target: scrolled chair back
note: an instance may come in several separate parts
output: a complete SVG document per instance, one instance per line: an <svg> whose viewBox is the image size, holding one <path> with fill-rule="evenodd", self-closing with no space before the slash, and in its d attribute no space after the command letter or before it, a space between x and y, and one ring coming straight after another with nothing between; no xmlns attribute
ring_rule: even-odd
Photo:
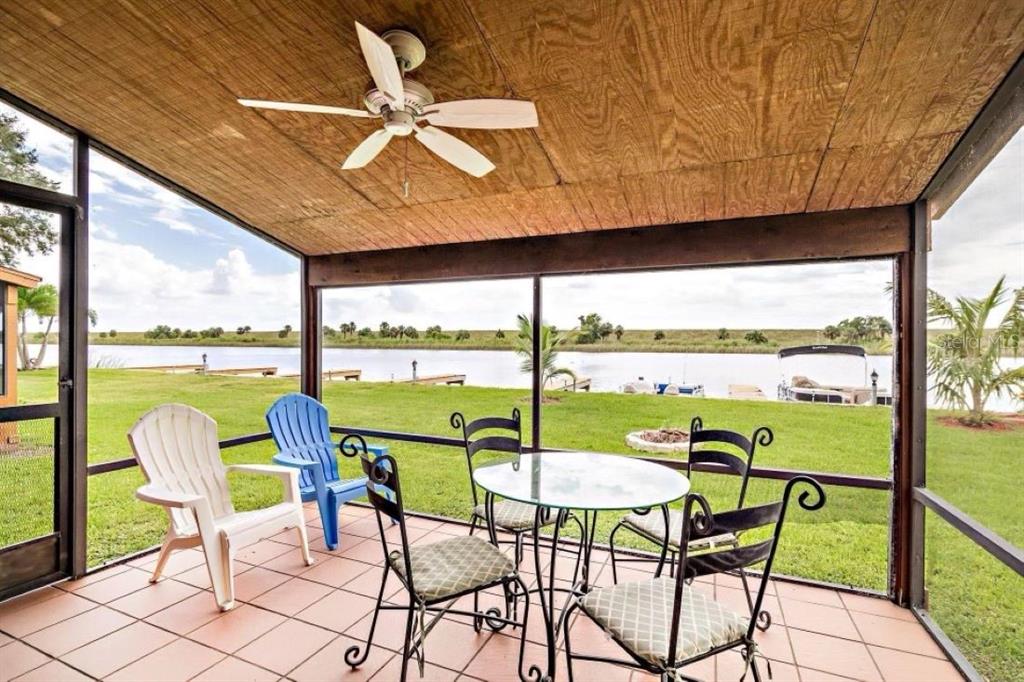
<svg viewBox="0 0 1024 682"><path fill-rule="evenodd" d="M345 437L339 444L339 450L345 457L358 457L366 480L367 498L374 510L378 524L379 536L386 562L393 552L400 551L403 557L406 581L412 590L413 578L409 555L409 544L397 461L389 454L371 457L364 439L358 435L352 434ZM390 548L383 520L384 515L399 526L400 550Z"/></svg>
<svg viewBox="0 0 1024 682"><path fill-rule="evenodd" d="M798 475L788 481L780 500L765 504L714 514L705 497L693 492L685 498L683 512L684 518L679 545L681 549L680 568L675 578L673 620L670 636L669 662L675 664L676 647L683 589L691 589L686 584L695 577L743 569L763 563L762 576L751 613L761 614L763 601L792 495L799 485L808 488L799 492L796 501L803 510L812 511L820 510L826 502L826 495L820 484L813 477ZM688 556L688 543L699 538L729 533L738 534L773 525L773 531L768 538L750 544ZM757 621L756 616L751 616L747 632L748 639L753 637Z"/></svg>
<svg viewBox="0 0 1024 682"><path fill-rule="evenodd" d="M477 454L483 452L512 454L516 463L522 452L522 433L521 414L519 408L513 408L511 418L501 417L483 417L468 422L461 412L453 412L449 420L452 428L461 430L471 482L474 469L474 459ZM479 503L476 486L471 484L474 505ZM477 436L481 432L488 432L484 435Z"/></svg>
<svg viewBox="0 0 1024 682"><path fill-rule="evenodd" d="M699 416L691 420L686 474L689 479L694 464L707 463L723 465L741 478L738 507L743 507L749 480L749 474L757 446L766 447L771 445L775 437L771 429L765 426L756 428L750 437L730 430L720 429L705 429Z"/></svg>

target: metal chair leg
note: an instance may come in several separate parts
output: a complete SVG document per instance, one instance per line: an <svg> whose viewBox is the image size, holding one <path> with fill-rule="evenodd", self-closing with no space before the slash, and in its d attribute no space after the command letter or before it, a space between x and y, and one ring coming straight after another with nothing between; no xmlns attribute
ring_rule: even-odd
<svg viewBox="0 0 1024 682"><path fill-rule="evenodd" d="M402 653L402 660L400 682L406 682L407 678L407 669L409 660L411 657L410 649L413 625L415 613L415 609L411 602L408 611L405 636Z"/></svg>
<svg viewBox="0 0 1024 682"><path fill-rule="evenodd" d="M522 630L520 644L519 659L517 672L518 672L521 682L530 682L534 674L532 670L536 670L535 674L539 677L540 671L534 666L529 675L524 672L523 668L524 664L525 650L529 617L529 594L528 589L524 581L517 574L515 581L518 586L517 592L522 591L526 598L521 625Z"/></svg>
<svg viewBox="0 0 1024 682"><path fill-rule="evenodd" d="M385 589L390 568L389 564L385 564L384 573L382 577L381 584L370 627L364 647L360 652L360 645L353 645L348 648L344 655L345 662L353 668L356 668L366 661L371 647Z"/></svg>
<svg viewBox="0 0 1024 682"><path fill-rule="evenodd" d="M754 603L748 581L747 575L745 570L741 568L739 572L751 616L755 619L755 624L757 628L763 632L768 630L773 622L769 611L762 609L759 613L754 614Z"/></svg>
<svg viewBox="0 0 1024 682"><path fill-rule="evenodd" d="M617 584L617 575L616 560L614 539L618 530L624 526L620 521L612 530L609 537L609 551L611 559L611 563L613 580L613 584Z"/></svg>
<svg viewBox="0 0 1024 682"><path fill-rule="evenodd" d="M574 676L572 662L572 654L570 638L570 625L572 612L577 606L579 602L574 602L569 608L563 620L563 637L566 660L568 682L573 682Z"/></svg>

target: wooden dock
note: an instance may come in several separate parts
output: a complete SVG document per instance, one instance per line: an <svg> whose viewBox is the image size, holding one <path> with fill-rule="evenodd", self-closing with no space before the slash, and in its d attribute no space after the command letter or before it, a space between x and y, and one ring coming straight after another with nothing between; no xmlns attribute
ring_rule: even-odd
<svg viewBox="0 0 1024 682"><path fill-rule="evenodd" d="M570 377L561 375L554 378L548 383L547 388L555 390L576 391L580 390L590 392L592 381L590 377L577 377L575 380Z"/></svg>
<svg viewBox="0 0 1024 682"><path fill-rule="evenodd" d="M144 366L126 367L125 369L131 370L148 371L154 371L167 373L188 372L200 372L205 366L201 364L181 364L179 365L162 365Z"/></svg>
<svg viewBox="0 0 1024 682"><path fill-rule="evenodd" d="M463 374L448 374L444 375L423 376L410 379L401 380L397 383L423 384L438 385L438 384L453 385L464 385L467 376Z"/></svg>
<svg viewBox="0 0 1024 682"><path fill-rule="evenodd" d="M732 384L728 384L728 390L729 398L734 399L757 400L767 400L766 396L760 388L754 385Z"/></svg>
<svg viewBox="0 0 1024 682"><path fill-rule="evenodd" d="M320 374L329 381L331 381L336 378L341 378L346 381L351 380L361 381L361 369L332 369L330 370L325 370ZM301 376L299 373L289 373L285 374L280 374L277 376L293 378Z"/></svg>
<svg viewBox="0 0 1024 682"><path fill-rule="evenodd" d="M205 373L201 368L196 370L196 373L203 373L214 376L227 376L248 375L257 374L263 376L277 376L278 367L254 367L232 368L206 369Z"/></svg>

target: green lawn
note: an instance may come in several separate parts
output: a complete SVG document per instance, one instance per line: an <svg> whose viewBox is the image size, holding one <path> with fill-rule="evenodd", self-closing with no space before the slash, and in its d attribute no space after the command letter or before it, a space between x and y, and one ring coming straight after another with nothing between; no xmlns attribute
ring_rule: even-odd
<svg viewBox="0 0 1024 682"><path fill-rule="evenodd" d="M836 408L831 406L612 394L559 393L544 409L544 445L630 454L622 440L632 429L687 424L698 413L706 424L748 432L762 423L775 429L776 443L757 454L759 465L884 476L889 476L891 412L888 408ZM991 679L1024 679L1018 669L1024 632L1024 598L1018 577L999 574L992 559L933 520L929 526L929 589L936 618ZM128 456L125 432L146 409L163 402L184 402L210 413L219 422L222 438L264 430L263 411L275 397L297 388L297 380L167 375L109 370L90 370L89 456L91 463ZM800 512L789 517L777 566L780 572L879 590L885 590L890 496L886 493L829 487L827 507L816 513ZM1019 460L1024 442L1024 429L980 432L942 425L934 412L929 425L929 485L1015 543L1024 544L1024 514L1016 501L1021 485ZM453 436L447 417L456 408L472 416L509 413L515 405L531 420L527 390L392 385L383 383L329 382L323 387L333 423ZM159 542L167 522L161 510L135 501L131 493L142 480L136 468L93 477L89 481L89 560L92 565ZM401 464L409 508L465 519L471 504L463 452L457 449L394 442L389 445ZM39 530L40 516L10 512L38 503L38 495L5 505L0 545ZM238 507L252 507L280 495L277 482L241 476L231 482ZM692 484L720 509L734 502L736 478L697 473ZM53 399L55 372L44 370L19 376L23 402ZM18 461L0 458L0 481L40 476L39 457ZM224 451L227 462L268 461L274 449L267 442ZM774 482L753 481L751 501L767 500L781 488ZM616 519L609 513L599 520L599 533L606 534ZM355 476L355 462L344 463Z"/></svg>

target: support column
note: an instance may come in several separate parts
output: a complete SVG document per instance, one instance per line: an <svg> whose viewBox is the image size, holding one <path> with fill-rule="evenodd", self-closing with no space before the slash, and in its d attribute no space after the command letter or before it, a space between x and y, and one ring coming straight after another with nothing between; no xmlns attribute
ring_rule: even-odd
<svg viewBox="0 0 1024 682"><path fill-rule="evenodd" d="M927 406L927 258L930 245L930 219L927 201L920 201L911 206L912 228L910 248L896 258L894 270L894 319L896 323L896 349L894 424L893 501L889 591L891 599L904 606L925 606L924 574L924 508L912 498L914 487L924 487L926 480L925 461Z"/></svg>
<svg viewBox="0 0 1024 682"><path fill-rule="evenodd" d="M322 372L321 365L322 337L322 313L321 292L319 288L311 286L309 280L309 267L308 258L302 256L300 267L301 276L300 293L301 322L300 337L300 391L320 401Z"/></svg>
<svg viewBox="0 0 1024 682"><path fill-rule="evenodd" d="M61 402L66 405L65 420L61 445L70 449L69 491L65 521L69 530L67 542L61 541L61 552L68 552L72 577L82 577L87 569L87 513L88 503L87 480L87 396L89 280L88 250L89 240L89 141L86 135L77 133L74 144L74 190L79 203L63 221L61 243L62 274L61 279L60 313L70 318L60 324L60 343L63 347L59 358Z"/></svg>
<svg viewBox="0 0 1024 682"><path fill-rule="evenodd" d="M531 447L535 452L541 448L541 417L543 390L543 368L541 360L542 312L542 281L540 276L533 276L532 342L532 386L531 399L532 409L531 432Z"/></svg>

